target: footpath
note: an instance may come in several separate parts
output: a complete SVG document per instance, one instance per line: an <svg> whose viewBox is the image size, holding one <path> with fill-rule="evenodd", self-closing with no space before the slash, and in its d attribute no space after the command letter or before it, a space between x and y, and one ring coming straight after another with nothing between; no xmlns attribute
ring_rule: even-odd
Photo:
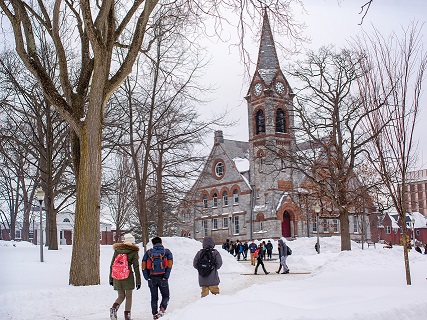
<svg viewBox="0 0 427 320"><path fill-rule="evenodd" d="M269 274L265 274L260 265L258 269L257 275L254 274L255 266L252 266L250 260L241 260L238 262L246 267L247 271L242 274L245 275L244 281L239 283L239 284L231 289L227 294L234 294L241 290L253 285L270 283L271 282L284 280L291 281L297 281L306 278L311 274L308 272L298 272L298 270L292 270L291 266L289 266L290 270L289 274L276 273L279 267L279 262L278 255L273 255L272 260L264 260L264 265L266 269Z"/></svg>

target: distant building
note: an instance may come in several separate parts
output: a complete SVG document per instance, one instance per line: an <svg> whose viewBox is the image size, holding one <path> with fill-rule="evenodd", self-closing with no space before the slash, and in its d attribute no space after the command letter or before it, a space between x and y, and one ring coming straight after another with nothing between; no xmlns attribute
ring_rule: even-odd
<svg viewBox="0 0 427 320"><path fill-rule="evenodd" d="M408 178L406 188L406 194L407 207L408 211L419 212L426 216L427 214L427 169L419 170L408 173L407 178Z"/></svg>
<svg viewBox="0 0 427 320"><path fill-rule="evenodd" d="M59 212L56 217L57 223L57 229L58 245L73 245L74 223L74 212ZM112 224L100 222L100 229L99 238L100 244L106 245L110 245L115 243L116 230L112 230ZM40 244L40 223L37 215L35 215L33 220L31 220L29 231L29 241L35 244ZM0 223L0 239L2 240L11 241L10 231L3 223ZM22 227L19 221L16 226L15 235L15 241L21 241ZM46 242L46 225L44 220L43 223L43 241ZM120 233L119 241L121 241L121 236L127 231L123 230Z"/></svg>
<svg viewBox="0 0 427 320"><path fill-rule="evenodd" d="M317 226L313 207L313 203L309 201L310 190L304 188L305 177L300 173L293 171L284 156L286 154L295 154L296 140L292 130L294 126L293 103L294 94L279 64L268 17L265 12L262 29L257 66L246 96L248 117L249 142L224 139L223 131L215 131L214 144L200 175L179 207L181 236L191 237L199 240L206 236L212 236L218 244L226 239L237 240L244 240L281 237L292 238L304 236L331 236L340 234L340 223L339 216L333 212L322 212ZM351 238L357 240L362 238L370 240L371 234L370 221L363 210L359 215L351 215L349 219Z"/></svg>
<svg viewBox="0 0 427 320"><path fill-rule="evenodd" d="M397 213L385 213L379 226L379 240L385 243L390 243L398 245L402 243L402 224ZM422 214L418 212L412 212L406 214L406 221L407 235L410 240L415 236L415 243L421 245L425 245L427 242L427 218ZM414 224L412 221L413 218Z"/></svg>

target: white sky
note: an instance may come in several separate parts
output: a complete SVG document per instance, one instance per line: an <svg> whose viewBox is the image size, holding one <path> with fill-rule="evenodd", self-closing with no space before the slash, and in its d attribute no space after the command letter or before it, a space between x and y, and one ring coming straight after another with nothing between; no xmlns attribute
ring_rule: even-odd
<svg viewBox="0 0 427 320"><path fill-rule="evenodd" d="M401 320L425 320L427 304L425 296L427 289L427 255L417 253L414 249L409 253L412 281L411 287L406 285L402 248L397 246L386 250L381 244L361 250L360 244L352 243L352 252L340 252L340 237L320 238L321 254L316 254L314 247L316 237L302 238L287 242L293 252L286 261L291 273L286 275L274 273L278 267L277 254L273 256L274 261L264 263L269 274L252 275L254 269L248 261L238 263L234 257L219 248L224 263L219 271L220 281L220 295L201 299L197 272L192 266L193 257L201 247L201 243L191 239L177 238L163 238L163 244L173 252L174 264L169 281L171 297L167 313L161 320L234 320L238 319L253 320ZM100 256L101 268L101 286L72 287L68 285L68 276L72 246L60 246L59 250L44 250L45 263L39 262L39 247L26 242L14 243L0 240L0 320L58 320L63 319L96 320L108 319L109 309L118 295L108 283L109 266L113 252L112 246L101 246ZM141 289L133 291L132 320L151 319L149 287L143 279ZM123 305L118 311L119 319L123 319ZM277 253L277 242L273 241L273 253Z"/></svg>
<svg viewBox="0 0 427 320"><path fill-rule="evenodd" d="M315 50L323 45L333 44L337 47L345 45L348 40L360 33L362 29L371 30L373 24L384 36L389 34L393 31L399 32L402 27L408 27L409 23L414 20L426 23L427 19L427 0L374 0L362 26L358 25L361 21L360 8L367 1L363 0L304 0L304 5L308 13L304 14L299 10L294 12L295 16L308 26L304 34L312 39L312 43L307 46ZM207 114L213 112L217 113L228 108L230 120L237 121L236 126L229 128L223 128L225 138L248 141L246 100L244 98L247 92L249 83L245 73L244 64L240 61L239 50L235 47L231 47L229 43L211 43L207 42L212 55L211 66L206 70L205 81L217 87L217 91L212 95L213 101L203 108L202 113ZM419 167L427 167L427 140L423 138L427 135L427 128L426 124L427 116L427 82L425 82L423 99L426 103L422 106L415 137L419 140ZM247 47L252 56L251 57L256 63L259 41L259 35L254 35L252 43L247 43ZM287 59L281 58L281 66L286 75L285 69L293 57L287 57ZM427 49L427 24L423 29L423 41ZM278 52L279 58L284 56L283 52ZM292 78L288 77L291 87L293 84ZM281 40L275 35L276 42ZM209 139L213 141L213 132ZM232 38L234 28L230 32ZM252 77L253 71L252 65L251 72Z"/></svg>

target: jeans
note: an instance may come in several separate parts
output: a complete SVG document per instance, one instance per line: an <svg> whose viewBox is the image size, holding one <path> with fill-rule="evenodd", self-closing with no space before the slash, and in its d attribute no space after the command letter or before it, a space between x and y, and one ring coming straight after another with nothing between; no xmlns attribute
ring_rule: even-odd
<svg viewBox="0 0 427 320"><path fill-rule="evenodd" d="M169 300L170 297L169 292L168 280L167 279L159 278L150 278L148 281L148 285L150 289L151 295L151 304L152 314L154 315L158 313L158 293L159 289L162 297L162 299L160 304L160 308L161 307L166 310Z"/></svg>

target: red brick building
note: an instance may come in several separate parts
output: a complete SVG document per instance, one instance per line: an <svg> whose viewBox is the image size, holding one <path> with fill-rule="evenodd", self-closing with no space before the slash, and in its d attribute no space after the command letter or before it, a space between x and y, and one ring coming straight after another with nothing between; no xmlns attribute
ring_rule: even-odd
<svg viewBox="0 0 427 320"><path fill-rule="evenodd" d="M402 233L401 222L397 213L386 213L383 218L378 229L379 231L379 240L387 243L391 242L393 244L398 245L401 243ZM407 235L412 242L415 235L415 243L421 245L425 245L427 242L427 218L422 214L418 212L407 213L405 222L407 229Z"/></svg>

